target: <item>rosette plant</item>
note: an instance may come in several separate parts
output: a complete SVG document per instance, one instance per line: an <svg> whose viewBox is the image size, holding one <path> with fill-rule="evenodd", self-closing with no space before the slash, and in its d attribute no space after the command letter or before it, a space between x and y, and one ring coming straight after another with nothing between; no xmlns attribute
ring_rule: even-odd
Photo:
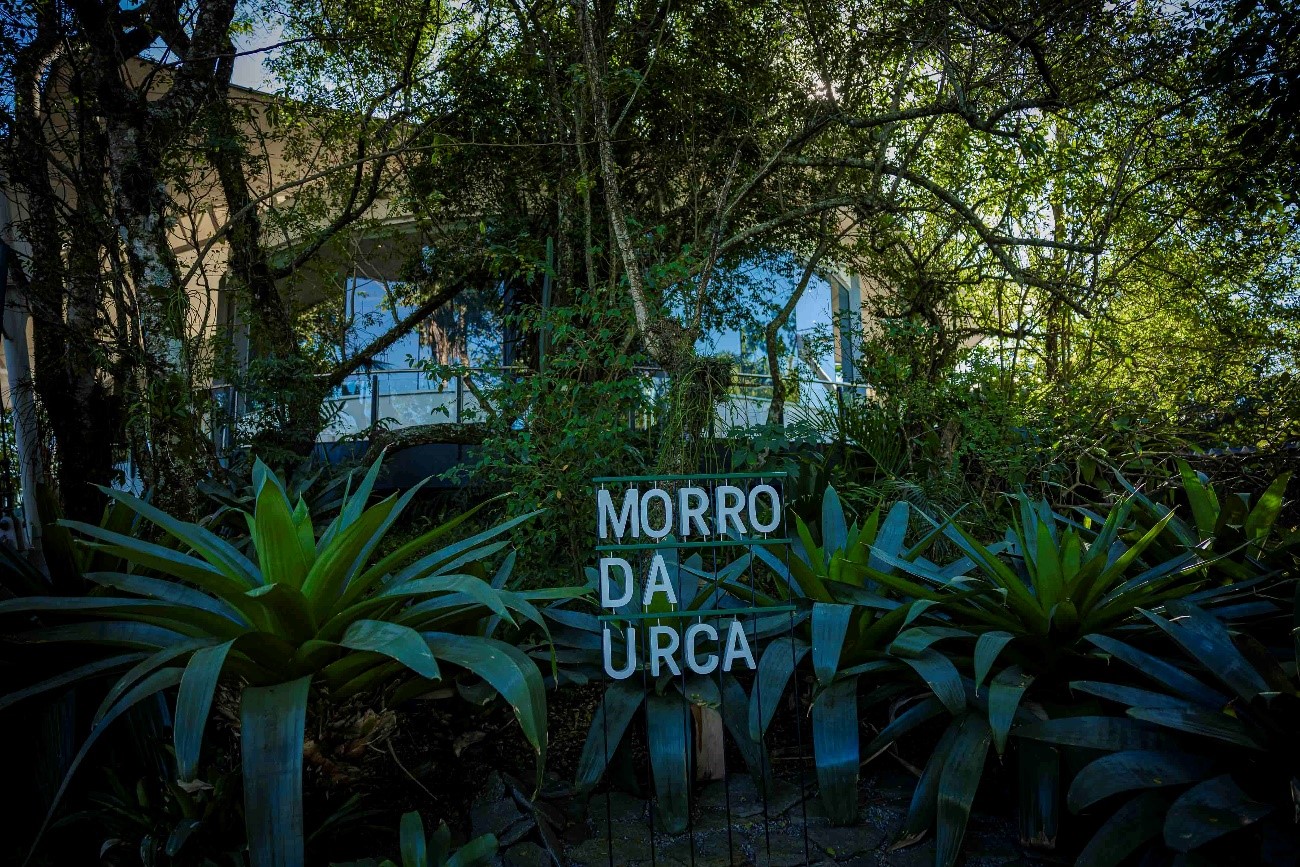
<svg viewBox="0 0 1300 867"><path fill-rule="evenodd" d="M480 836L453 850L451 844L451 834L446 824L442 822L433 834L426 834L422 819L417 812L403 814L400 824L400 867L484 867L492 863L498 849L498 840L491 834ZM331 867L399 867L393 860L386 859L381 862L372 859L343 864L332 864Z"/></svg>
<svg viewBox="0 0 1300 867"><path fill-rule="evenodd" d="M1173 506L1151 498L1119 473L1117 478L1135 505L1130 535L1140 535L1156 524L1164 523L1164 530L1154 542L1153 551L1169 558L1180 551L1199 547L1216 558L1212 570L1235 581L1255 580L1262 576L1272 577L1293 565L1298 540L1292 535L1284 534L1277 524L1292 472L1283 472L1255 499L1244 493L1221 494L1204 474L1198 472L1183 460L1178 460L1178 485L1173 488L1171 502L1185 501L1187 512L1179 515Z"/></svg>
<svg viewBox="0 0 1300 867"><path fill-rule="evenodd" d="M792 601L802 610L811 609L810 616L800 615L788 634L775 639L763 650L749 709L750 737L760 741L771 722L779 699L790 685L800 664L810 653L815 686L810 714L818 785L828 817L838 824L852 824L858 817L858 782L860 762L860 710L892 700L915 688L918 676L957 714L964 709L965 700L956 666L935 650L898 657L888 653L903 630L936 607L985 591L954 592L943 596L907 579L906 569L926 570L928 574L950 574L925 557L945 528L938 523L913 543L906 541L913 510L907 502L896 502L886 513L877 507L861 524L849 521L835 488L824 491L819 525L820 544L802 517L794 516L798 539L791 556L781 557L761 548L754 553L775 577L776 597L763 602Z"/></svg>
<svg viewBox="0 0 1300 867"><path fill-rule="evenodd" d="M918 784L899 843L915 842L934 828L937 866L955 863L990 745L1002 756L1017 725L1034 724L1045 706L1069 703L1067 683L1098 666L1092 651L1096 641L1151 630L1143 610L1159 611L1189 599L1224 617L1245 617L1275 610L1271 602L1253 597L1255 582L1216 584L1207 572L1213 561L1203 542L1177 552L1164 552L1154 544L1175 516L1169 512L1129 542L1133 500L1114 505L1105 518L1087 527L1056 513L1046 501L1033 501L1022 495L1016 498L1019 513L1002 542L987 547L950 521L943 532L963 556L944 570L873 547L873 554L898 570L895 576L867 567L868 579L925 601L930 607L918 623L903 630L888 648L891 655L913 663L926 660L926 680L934 695L922 697L866 747L871 756L947 710L954 718L933 750ZM1028 844L1053 847L1059 825L1062 758L1058 751L1022 738L1017 751L1021 836ZM954 664L936 665L945 656Z"/></svg>
<svg viewBox="0 0 1300 867"><path fill-rule="evenodd" d="M1196 604L1173 600L1162 613L1143 613L1171 642L1178 653L1164 658L1112 637L1091 636L1095 651L1116 662L1111 676L1131 674L1122 680L1072 682L1074 692L1104 700L1107 709L1122 708L1125 716L1064 717L1025 726L1017 733L1027 739L1106 752L1081 769L1069 786L1067 804L1073 812L1114 809L1078 857L1082 867L1113 867L1144 851L1152 864L1162 857L1181 864L1295 864L1296 816L1300 795L1300 754L1295 735L1300 725L1299 628L1270 648L1248 631L1235 629ZM1300 622L1299 603L1289 626Z"/></svg>
<svg viewBox="0 0 1300 867"><path fill-rule="evenodd" d="M255 469L256 498L244 516L252 546L247 557L230 540L119 491L104 491L158 531L162 541L150 541L88 524L68 522L88 547L122 558L126 570L90 572L85 576L100 589L83 597L26 597L0 603L0 617L20 616L37 624L15 638L30 644L71 643L109 649L86 663L0 700L0 706L107 672L122 671L95 714L92 729L68 771L59 795L104 729L139 702L176 687L174 745L179 782L195 781L208 716L220 681L238 690L247 839L253 867L295 867L304 863L302 800L303 743L309 696L339 699L368 690L385 689L394 703L458 672L480 678L509 703L541 766L545 751L546 698L537 666L513 645L487 636L501 623L516 624L516 615L543 625L527 594L501 589L513 558L508 556L492 581L484 564L508 544L501 536L532 515L521 516L456 542L448 539L469 512L381 554L379 548L421 486L369 503L380 465L377 461L354 490L347 492L337 516L318 529L304 500L291 503L281 480L261 463Z"/></svg>
<svg viewBox="0 0 1300 867"><path fill-rule="evenodd" d="M602 779L639 712L644 716L659 826L669 833L682 833L689 824L690 759L695 733L690 721L693 707L716 708L749 770L761 787L770 781L770 763L760 739L749 738L746 715L750 699L741 683L730 673L700 675L683 668L681 674L650 675L644 648L645 627L678 622L653 618L633 622L643 630L638 676L609 682L594 716L579 760L575 783L580 792L589 793ZM752 558L748 553L711 571L697 552L679 562L677 549L661 551L683 611L706 611L731 607L744 608L755 592L743 582ZM602 635L606 624L598 616L560 602L544 610L551 621L558 667L557 681L580 683L603 679ZM748 638L755 643L789 628L788 614L742 619ZM619 638L611 649L617 666L626 664L626 647ZM631 600L614 613L637 618L639 605ZM598 594L598 572L587 568L588 592ZM650 611L669 612L673 606L657 598ZM542 647L536 655L544 657L553 651Z"/></svg>

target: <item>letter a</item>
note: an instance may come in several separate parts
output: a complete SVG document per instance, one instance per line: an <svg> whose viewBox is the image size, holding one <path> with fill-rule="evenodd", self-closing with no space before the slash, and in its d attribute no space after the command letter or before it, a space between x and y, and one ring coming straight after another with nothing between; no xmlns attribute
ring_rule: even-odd
<svg viewBox="0 0 1300 867"><path fill-rule="evenodd" d="M743 658L750 669L756 669L756 664L746 636L739 620L732 618L728 630L725 653L722 667L724 672L731 670L734 661L738 658Z"/></svg>
<svg viewBox="0 0 1300 867"><path fill-rule="evenodd" d="M649 606L655 593L665 593L669 602L675 605L678 601L675 591L669 578L662 554L656 554L653 559L649 575L643 595L643 606Z"/></svg>

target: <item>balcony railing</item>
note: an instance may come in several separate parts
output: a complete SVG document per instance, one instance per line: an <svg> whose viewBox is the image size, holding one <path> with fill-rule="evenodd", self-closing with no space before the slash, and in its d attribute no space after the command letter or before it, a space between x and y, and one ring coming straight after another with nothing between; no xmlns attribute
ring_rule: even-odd
<svg viewBox="0 0 1300 867"><path fill-rule="evenodd" d="M482 423L487 413L479 398L513 371L501 368L468 368L460 375L444 380L432 379L425 370L399 369L360 373L348 377L327 399L327 423L318 439L323 443L363 437L376 424L399 428L441 423ZM768 374L734 373L727 397L718 407L713 423L716 436L766 424L773 386ZM845 401L873 395L872 389L860 383L848 383L790 375L785 382L792 387L785 416L787 425L801 417L804 411L826 409ZM213 389L215 407L211 427L217 449L224 454L239 433L249 433L264 424L259 409L248 402L233 386L218 386ZM669 377L659 368L638 368L646 390L646 407L652 408L665 393ZM642 430L658 424L652 409L629 413L628 426Z"/></svg>

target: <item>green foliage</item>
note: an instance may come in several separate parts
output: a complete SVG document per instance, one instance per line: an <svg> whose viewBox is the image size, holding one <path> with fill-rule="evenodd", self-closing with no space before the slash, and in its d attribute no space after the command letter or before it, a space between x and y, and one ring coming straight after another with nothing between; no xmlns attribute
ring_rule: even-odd
<svg viewBox="0 0 1300 867"><path fill-rule="evenodd" d="M1135 619L1140 608L1150 608L1191 593L1206 582L1205 557L1197 546L1168 559L1144 560L1143 555L1173 517L1167 515L1130 544L1119 538L1133 508L1127 500L1113 507L1099 525L1078 526L1054 512L1046 500L1035 502L1022 494L1016 498L1020 514L1001 543L987 547L964 530L950 525L944 531L975 573L956 585L939 571L912 564L902 568L912 576L946 592L969 589L972 578L995 592L988 595L974 595L946 606L958 621L979 625L982 630L1005 632L1024 645L1024 651L1038 660L1034 668L1049 668L1062 654L1072 652L1083 635L1109 631ZM1223 600L1232 595L1229 587L1215 596Z"/></svg>
<svg viewBox="0 0 1300 867"><path fill-rule="evenodd" d="M638 663L629 678L608 684L590 726L578 765L576 785L580 792L589 792L601 781L638 713L643 712L661 826L671 833L681 833L689 821L688 789L692 783L687 758L691 753L695 729L690 723L693 706L717 710L751 774L761 783L770 779L770 763L760 735L753 734L745 713L752 700L738 680L727 672L711 678L684 669L680 677L664 671L656 677L650 673L645 635L649 626L674 624L682 621L653 618L627 621L638 633ZM560 602L543 610L554 623L552 634L559 663L558 678L578 683L604 678L602 636L606 628L611 630L612 663L618 671L626 667L627 651L619 620L605 621ZM749 553L715 570L705 569L701 555L695 553L679 564L675 548L661 552L683 611L715 609L730 604L742 607L753 603L755 592L741 583L752 558ZM751 644L789 629L789 614L776 614L742 621ZM586 571L590 589L597 588L598 574L592 569ZM638 609L634 599L617 613L630 614Z"/></svg>
<svg viewBox="0 0 1300 867"><path fill-rule="evenodd" d="M243 515L254 511L257 492L256 482L263 471L258 467L259 459L254 458L231 469L223 479L211 478L200 480L198 487L211 503L212 510L198 522L219 534L225 531L237 540L246 536L247 525ZM315 468L311 461L294 460L285 470L275 473L291 502L304 501L316 521L335 514L340 510L351 487L363 473L360 468L343 470L328 465Z"/></svg>
<svg viewBox="0 0 1300 867"><path fill-rule="evenodd" d="M1171 513L1129 543L1122 538L1131 526L1132 501L1117 503L1100 523L1081 524L1063 519L1044 501L1035 502L1023 495L1016 498L1019 514L1001 542L988 547L951 522L938 525L962 556L946 568L872 548L872 554L902 573L889 576L869 564L862 570L867 579L933 606L891 642L888 653L912 666L926 681L934 697L924 697L894 721L865 750L872 756L947 708L954 718L930 757L913 798L899 842L914 842L934 827L937 836L936 865L950 865L956 860L989 745L1001 756L1018 727L1036 722L1026 707L1031 692L1037 704L1060 702L1065 681L1090 668L1091 643L1112 634L1132 635L1141 628L1144 611L1164 611L1191 597L1226 614L1251 614L1256 606L1231 609L1254 585L1208 586L1207 556L1201 547L1190 547L1167 559L1154 555L1153 544L1172 518ZM1059 824L1060 759L1056 752L1032 746L1017 751L1022 837L1050 846ZM974 637L973 652L937 651Z"/></svg>
<svg viewBox="0 0 1300 867"><path fill-rule="evenodd" d="M1278 575L1294 562L1291 557L1296 545L1295 534L1284 535L1277 525L1291 473L1285 472L1275 478L1253 503L1247 493L1221 494L1205 475L1194 470L1185 460L1175 461L1178 472L1177 496L1171 505L1152 499L1120 474L1117 479L1129 493L1135 505L1135 519L1132 534L1144 534L1157 524L1164 527L1153 542L1157 551L1164 553L1195 548L1215 557L1211 568L1234 580L1247 580L1257 575ZM1177 508L1185 505L1187 510L1179 514Z"/></svg>
<svg viewBox="0 0 1300 867"><path fill-rule="evenodd" d="M910 546L905 543L912 511L906 502L896 503L882 519L878 509L861 525L849 523L834 488L827 488L822 501L819 546L801 517L795 517L799 543L788 563L759 548L755 553L778 579L778 594L811 608L811 617L799 618L793 635L771 642L759 661L758 684L750 704L750 735L760 739L771 721L777 700L787 687L800 661L810 654L816 688L812 701L812 732L816 766L824 806L834 822L848 825L856 820L859 755L859 686L876 685L882 677L914 674L936 690L935 714L946 704L955 713L964 709L964 697L956 668L947 659L922 643L909 655L892 653L903 629L938 603L938 596L908 579L901 564L929 564L924 556L939 535L937 527ZM906 681L870 690L867 706L896 699L908 686Z"/></svg>
<svg viewBox="0 0 1300 867"><path fill-rule="evenodd" d="M491 491L509 491L508 507L514 516L546 508L547 517L512 537L520 553L522 570L534 587L581 581L581 564L587 561L587 536L590 525L591 478L632 473L647 466L632 424L646 412L648 403L643 379L632 369L638 358L618 345L628 326L625 315L602 298L587 298L569 306L529 312L528 325L547 331L549 346L545 370L528 376L505 376L482 392L490 408L479 420L487 430L475 464L467 470L454 471L458 478ZM437 368L432 376L456 375L456 368Z"/></svg>
<svg viewBox="0 0 1300 867"><path fill-rule="evenodd" d="M484 867L492 863L498 848L498 842L494 835L489 834L478 837L458 848L452 849L450 831L444 821L432 834L426 835L422 819L417 812L403 814L400 825L400 867ZM367 859L360 861L332 865L332 867L399 867L399 864L387 859L380 861Z"/></svg>
<svg viewBox="0 0 1300 867"><path fill-rule="evenodd" d="M240 415L230 432L232 446L249 448L274 466L291 465L299 462L302 455L309 452L320 431L329 421L333 408L326 399L328 390L319 376L320 364L298 355L277 356L272 354L254 358L216 370L216 380L229 383L243 403L244 414ZM226 421L215 408L210 415L219 424Z"/></svg>
<svg viewBox="0 0 1300 867"><path fill-rule="evenodd" d="M303 728L309 695L314 688L332 700L382 688L397 702L451 676L443 664L481 680L507 700L541 763L545 753L545 696L541 677L532 661L512 645L487 635L491 618L517 627L516 617L544 625L528 594L500 589L514 561L508 556L490 584L484 563L507 545L497 538L531 516L526 515L453 543L447 539L468 514L430 530L380 558L378 546L420 488L367 505L379 470L378 461L346 496L337 517L318 529L304 500L291 503L279 478L263 466L256 467L254 508L243 514L251 540L250 555L205 528L176 519L145 502L120 492L105 492L171 539L171 547L87 524L67 524L87 537L87 552L120 557L131 565L124 571L89 572L86 577L104 588L100 595L77 597L27 597L0 603L0 615L38 616L42 625L21 635L21 641L37 645L68 643L105 647L113 654L1 699L3 706L111 668L126 668L101 705L91 732L68 772L69 779L106 727L140 701L178 685L174 742L178 779L193 782L218 682L237 677L243 682L241 710L246 817L254 865L302 864L301 773Z"/></svg>
<svg viewBox="0 0 1300 867"><path fill-rule="evenodd" d="M64 816L50 827L54 834L64 830L103 839L97 848L110 859L122 856L147 864L168 865L206 865L214 863L213 856L220 854L220 863L232 864L242 862L243 836L239 824L239 780L236 774L218 773L209 785L183 786L174 781L124 778L115 768L105 768L103 782L94 786L88 796L87 809Z"/></svg>
<svg viewBox="0 0 1300 867"><path fill-rule="evenodd" d="M1050 722L1024 728L1019 735L1048 743L1070 743L1108 753L1082 768L1069 787L1068 804L1073 812L1120 803L1082 852L1079 863L1091 867L1114 865L1148 845L1185 854L1195 852L1201 863L1289 863L1294 857L1293 819L1300 758L1293 736L1300 721L1300 683L1296 676L1297 647L1269 648L1251 634L1235 630L1198 605L1182 600L1168 602L1163 613L1143 613L1179 650L1172 662L1110 637L1088 636L1098 653L1125 665L1115 673L1136 675L1121 682L1077 681L1071 684L1075 691L1102 699L1108 709L1122 707L1126 716L1100 721L1130 732L1122 739L1101 738L1102 724L1088 725L1073 733Z"/></svg>

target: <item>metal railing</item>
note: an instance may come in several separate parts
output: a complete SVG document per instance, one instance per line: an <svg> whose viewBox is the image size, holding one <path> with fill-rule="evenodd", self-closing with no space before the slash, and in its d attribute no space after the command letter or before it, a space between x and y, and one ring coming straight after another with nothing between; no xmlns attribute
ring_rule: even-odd
<svg viewBox="0 0 1300 867"><path fill-rule="evenodd" d="M366 372L350 375L327 397L327 422L320 438L321 443L363 436L378 423L397 428L440 423L464 424L483 421L490 407L484 407L479 397L505 377L519 372L497 367L473 367L445 380L435 379L427 371L410 368ZM766 423L773 382L768 374L733 372L727 400L719 406L715 424L718 434ZM261 410L252 404L232 385L216 385L210 390L214 397L211 432L219 453L225 453L232 445L241 426L249 431L260 426ZM804 405L815 405L814 395L841 404L845 399L870 398L874 393L870 386L791 374L783 378L791 391L786 403L795 413L787 413L787 421ZM634 370L645 379L647 406L653 407L666 392L669 376L660 368L641 367ZM629 412L629 427L644 429L657 423L652 410L640 413Z"/></svg>

